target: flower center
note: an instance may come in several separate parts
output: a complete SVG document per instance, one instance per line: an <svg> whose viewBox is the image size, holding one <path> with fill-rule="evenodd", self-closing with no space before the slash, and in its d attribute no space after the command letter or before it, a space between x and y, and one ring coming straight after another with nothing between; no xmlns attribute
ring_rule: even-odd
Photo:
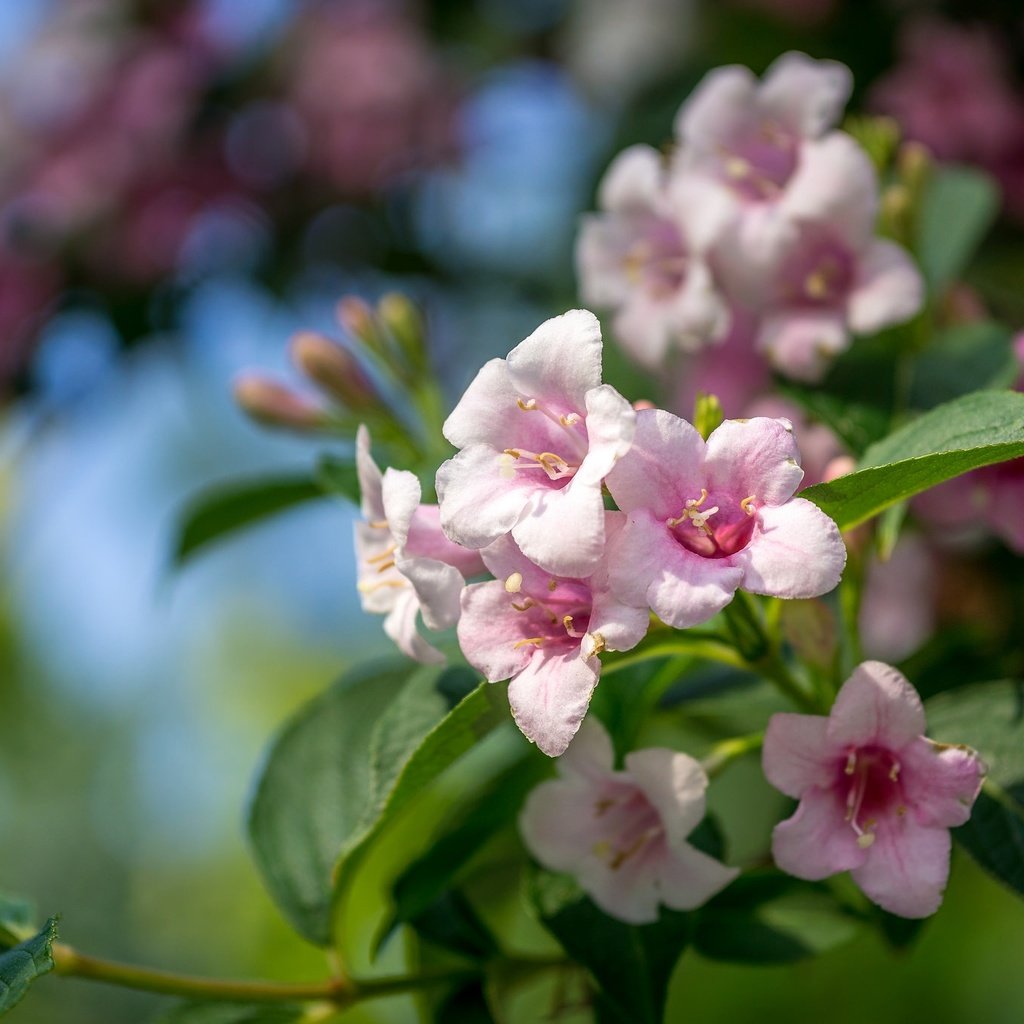
<svg viewBox="0 0 1024 1024"><path fill-rule="evenodd" d="M665 520L665 525L672 529L677 540L688 550L705 557L714 558L728 557L745 547L750 541L756 522L756 495L747 496L737 503L705 507L709 499L707 490L702 488L700 496L686 500L684 507L678 516ZM714 516L714 522L708 522Z"/></svg>
<svg viewBox="0 0 1024 1024"><path fill-rule="evenodd" d="M513 448L505 449L499 461L499 472L502 478L511 479L518 471L542 470L551 481L566 480L574 475L580 466L572 464L556 453L546 451L538 453Z"/></svg>
<svg viewBox="0 0 1024 1024"><path fill-rule="evenodd" d="M550 579L547 586L548 594L540 597L522 594L523 576L515 571L504 582L505 591L517 599L511 601L511 607L525 617L526 632L534 633L513 642L513 648L530 647L539 649L548 646L575 646L586 636L590 615L589 591L574 583ZM604 639L595 634L595 653L600 653L604 646Z"/></svg>
<svg viewBox="0 0 1024 1024"><path fill-rule="evenodd" d="M884 748L870 746L850 749L843 765L839 783L839 791L844 797L846 810L845 819L856 834L858 846L865 849L873 844L879 820L894 807L898 817L906 813L906 807L902 800L902 786L900 782L901 764L892 752Z"/></svg>
<svg viewBox="0 0 1024 1024"><path fill-rule="evenodd" d="M731 145L718 147L720 173L724 183L745 199L753 201L773 200L777 198L793 173L797 162L797 148L794 138L774 121L764 120L752 130L735 139Z"/></svg>
<svg viewBox="0 0 1024 1024"><path fill-rule="evenodd" d="M631 284L644 287L654 298L664 298L677 292L685 280L689 262L678 228L669 222L658 219L653 219L643 226L640 237L629 246L623 257L623 267L627 279Z"/></svg>
<svg viewBox="0 0 1024 1024"><path fill-rule="evenodd" d="M605 796L595 802L593 815L602 821L602 838L593 846L593 853L613 870L618 870L630 860L640 857L649 850L652 845L664 837L664 827L660 817L647 798L639 790L632 789L619 797Z"/></svg>

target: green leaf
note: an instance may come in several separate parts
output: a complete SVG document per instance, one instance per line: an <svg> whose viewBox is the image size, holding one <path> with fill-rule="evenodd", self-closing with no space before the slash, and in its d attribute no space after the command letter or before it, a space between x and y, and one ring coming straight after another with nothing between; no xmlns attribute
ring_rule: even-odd
<svg viewBox="0 0 1024 1024"><path fill-rule="evenodd" d="M339 496L358 506L361 500L361 491L356 467L353 461L324 455L318 462L315 473L315 480L324 492Z"/></svg>
<svg viewBox="0 0 1024 1024"><path fill-rule="evenodd" d="M914 362L910 388L910 402L916 409L927 409L969 393L987 388L1011 388L1019 373L1019 365L1012 347L1013 332L1003 324L992 321L980 321L953 326L937 334Z"/></svg>
<svg viewBox="0 0 1024 1024"><path fill-rule="evenodd" d="M49 918L42 931L0 955L0 1015L7 1012L20 1002L33 982L39 977L53 970L54 965L52 947L57 938L57 918Z"/></svg>
<svg viewBox="0 0 1024 1024"><path fill-rule="evenodd" d="M178 1005L157 1019L156 1024L298 1024L306 1019L304 1009L300 1006L284 1005L232 1004L220 1002L189 1002Z"/></svg>
<svg viewBox="0 0 1024 1024"><path fill-rule="evenodd" d="M366 810L357 826L345 840L335 867L335 902L339 903L345 898L358 864L382 829L430 783L500 724L508 720L504 688L482 682L448 712L444 697L450 677L465 672L463 668L452 668L438 678L432 697L410 683L396 702L374 727L370 745L372 786Z"/></svg>
<svg viewBox="0 0 1024 1024"><path fill-rule="evenodd" d="M966 167L948 165L936 169L926 186L919 216L915 250L919 258L925 278L932 292L940 291L963 272L997 216L999 207L999 192L992 179L980 171Z"/></svg>
<svg viewBox="0 0 1024 1024"><path fill-rule="evenodd" d="M466 865L499 830L514 821L527 794L551 768L538 758L524 758L515 763L480 794L431 845L425 853L410 864L396 881L393 888L394 910L388 925L383 929L376 946L378 951L394 928L417 917L440 899L446 891L456 885Z"/></svg>
<svg viewBox="0 0 1024 1024"><path fill-rule="evenodd" d="M295 928L310 941L322 945L330 944L332 871L342 845L355 834L370 811L376 781L370 761L373 726L408 684L429 689L439 673L434 669L418 669L411 676L406 662L363 665L346 673L336 685L300 710L274 741L249 808L248 827L256 861L274 898Z"/></svg>
<svg viewBox="0 0 1024 1024"><path fill-rule="evenodd" d="M829 950L849 940L857 930L857 920L841 907L827 889L772 872L743 875L697 912L693 939L696 950L708 958L736 963L773 964L794 962Z"/></svg>
<svg viewBox="0 0 1024 1024"><path fill-rule="evenodd" d="M603 1005L601 1019L617 1020L625 1024L661 1024L668 984L673 970L689 939L692 915L663 910L657 922L641 926L627 924L610 917L597 908L568 876L537 872L529 895L541 921L562 945L567 954L587 969L598 986Z"/></svg>
<svg viewBox="0 0 1024 1024"><path fill-rule="evenodd" d="M388 822L431 781L508 715L501 713L487 683L480 686L448 713L449 676L466 670L418 667L410 677L407 662L363 666L346 674L334 687L299 711L274 742L250 805L248 826L256 861L274 898L299 932L317 945L330 945L334 902L346 892L359 861Z"/></svg>
<svg viewBox="0 0 1024 1024"><path fill-rule="evenodd" d="M955 838L985 869L1016 892L1024 895L1024 683L1016 680L974 684L940 694L926 702L929 737L941 742L965 743L977 750L986 763L988 775L967 823L954 831Z"/></svg>
<svg viewBox="0 0 1024 1024"><path fill-rule="evenodd" d="M180 566L211 544L287 509L324 496L324 491L318 483L306 477L291 477L280 479L263 479L219 485L196 497L180 518L177 537L173 551L173 562Z"/></svg>
<svg viewBox="0 0 1024 1024"><path fill-rule="evenodd" d="M485 961L494 957L499 951L498 943L464 894L456 891L451 891L443 894L433 903L420 911L410 919L410 923L420 938L441 948L475 961Z"/></svg>
<svg viewBox="0 0 1024 1024"><path fill-rule="evenodd" d="M927 412L868 449L856 472L803 490L800 495L814 502L844 529L858 525L904 499L971 470L1024 455L1024 394L1010 391L983 391L967 395Z"/></svg>

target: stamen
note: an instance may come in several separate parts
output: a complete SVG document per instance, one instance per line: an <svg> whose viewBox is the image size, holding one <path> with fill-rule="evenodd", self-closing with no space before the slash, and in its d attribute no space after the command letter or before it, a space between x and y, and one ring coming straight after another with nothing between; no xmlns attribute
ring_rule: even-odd
<svg viewBox="0 0 1024 1024"><path fill-rule="evenodd" d="M724 171L727 176L735 180L742 180L750 175L752 168L750 163L746 160L738 156L732 155L727 158L724 163Z"/></svg>
<svg viewBox="0 0 1024 1024"><path fill-rule="evenodd" d="M663 834L663 828L659 825L650 828L640 834L629 846L624 849L616 851L615 855L608 863L611 870L618 870L623 864L646 846L648 842Z"/></svg>
<svg viewBox="0 0 1024 1024"><path fill-rule="evenodd" d="M600 655L602 653L606 650L606 641L604 637L599 631L590 635L593 645L592 656Z"/></svg>
<svg viewBox="0 0 1024 1024"><path fill-rule="evenodd" d="M740 508L749 516L753 515L757 512L753 506L756 496L755 494L751 494L740 501Z"/></svg>
<svg viewBox="0 0 1024 1024"><path fill-rule="evenodd" d="M562 624L568 635L573 638L581 638L586 635L574 629L573 624L573 616L568 614L567 614L562 617Z"/></svg>
<svg viewBox="0 0 1024 1024"><path fill-rule="evenodd" d="M547 585L549 592L554 592L557 588L558 584L556 579L553 578L549 580L548 585Z"/></svg>
<svg viewBox="0 0 1024 1024"><path fill-rule="evenodd" d="M522 453L517 449L504 449L504 454L509 456L516 461L522 457Z"/></svg>
<svg viewBox="0 0 1024 1024"><path fill-rule="evenodd" d="M516 470L515 461L516 463L516 457L505 451L499 458L499 476L503 479L510 479L514 478Z"/></svg>
<svg viewBox="0 0 1024 1024"><path fill-rule="evenodd" d="M395 561L392 559L378 566L377 571L381 573L395 566Z"/></svg>
<svg viewBox="0 0 1024 1024"><path fill-rule="evenodd" d="M858 835L856 842L859 848L866 849L870 847L874 842L876 838L875 833L867 831Z"/></svg>
<svg viewBox="0 0 1024 1024"><path fill-rule="evenodd" d="M518 604L513 601L511 606L517 611L524 612L536 606L536 602L531 598L527 598L522 604Z"/></svg>
<svg viewBox="0 0 1024 1024"><path fill-rule="evenodd" d="M598 800L594 806L595 816L599 817L603 815L615 805L615 800L606 797Z"/></svg>
<svg viewBox="0 0 1024 1024"><path fill-rule="evenodd" d="M559 421L563 427L573 427L581 421L581 417L577 413L573 412L559 417Z"/></svg>
<svg viewBox="0 0 1024 1024"><path fill-rule="evenodd" d="M889 773L890 781L897 782L900 772L901 766L899 762L894 760L893 764Z"/></svg>
<svg viewBox="0 0 1024 1024"><path fill-rule="evenodd" d="M504 588L507 593L512 594L519 593L522 587L523 579L522 574L518 572L514 572L507 577L504 583Z"/></svg>
<svg viewBox="0 0 1024 1024"><path fill-rule="evenodd" d="M719 511L719 507L715 506L702 510L701 507L708 498L708 491L702 487L700 499L688 499L682 512L679 517L666 520L666 526L674 527L688 520L697 528L709 536L714 536L711 528L707 526L707 519Z"/></svg>
<svg viewBox="0 0 1024 1024"><path fill-rule="evenodd" d="M378 529L388 529L389 525L386 519L380 519L376 520L371 520L367 523L371 528Z"/></svg>
<svg viewBox="0 0 1024 1024"><path fill-rule="evenodd" d="M366 559L366 562L371 565L388 558L396 551L397 545L395 544L391 544L382 552Z"/></svg>
<svg viewBox="0 0 1024 1024"><path fill-rule="evenodd" d="M847 762L844 771L846 775L853 775L856 767L856 751L851 751L848 755Z"/></svg>
<svg viewBox="0 0 1024 1024"><path fill-rule="evenodd" d="M824 270L818 269L807 276L804 285L806 294L813 299L820 300L825 298L828 294L830 281Z"/></svg>
<svg viewBox="0 0 1024 1024"><path fill-rule="evenodd" d="M369 593L381 588L388 587L400 588L406 586L408 582L404 579L396 580L360 581L357 584L357 589L363 593Z"/></svg>
<svg viewBox="0 0 1024 1024"><path fill-rule="evenodd" d="M532 398L529 398L524 401L523 399L517 397L517 406L523 411L534 411L537 407L536 399Z"/></svg>
<svg viewBox="0 0 1024 1024"><path fill-rule="evenodd" d="M532 645L539 648L544 645L545 637L530 637L514 642L513 648L517 649L522 646L528 645Z"/></svg>

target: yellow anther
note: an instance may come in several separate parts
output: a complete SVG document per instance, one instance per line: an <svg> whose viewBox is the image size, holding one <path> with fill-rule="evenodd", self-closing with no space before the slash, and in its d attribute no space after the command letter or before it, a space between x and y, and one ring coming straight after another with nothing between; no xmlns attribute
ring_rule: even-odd
<svg viewBox="0 0 1024 1024"><path fill-rule="evenodd" d="M518 572L514 572L507 577L504 583L504 588L507 593L512 594L519 593L522 587L523 579L522 574Z"/></svg>
<svg viewBox="0 0 1024 1024"><path fill-rule="evenodd" d="M512 608L520 612L524 612L536 606L536 602L529 598L527 598L522 604L518 604L512 601Z"/></svg>
<svg viewBox="0 0 1024 1024"><path fill-rule="evenodd" d="M907 811L907 807L901 804L897 806L896 811L897 816L902 817L906 815Z"/></svg>
<svg viewBox="0 0 1024 1024"><path fill-rule="evenodd" d="M706 489L702 487L700 498L698 499L688 499L685 504L687 509L699 509L708 498L708 493Z"/></svg>
<svg viewBox="0 0 1024 1024"><path fill-rule="evenodd" d="M726 176L735 180L740 180L749 176L752 170L751 164L746 160L737 156L729 156L724 163L724 169Z"/></svg>
<svg viewBox="0 0 1024 1024"><path fill-rule="evenodd" d="M536 399L532 398L524 400L520 398L517 398L517 406L523 411L534 411L537 407Z"/></svg>
<svg viewBox="0 0 1024 1024"><path fill-rule="evenodd" d="M901 767L899 762L894 762L889 773L889 777L891 781L896 782L898 779Z"/></svg>
<svg viewBox="0 0 1024 1024"><path fill-rule="evenodd" d="M367 523L371 528L378 529L388 529L389 525L386 519L380 519L376 520L371 520Z"/></svg>
<svg viewBox="0 0 1024 1024"><path fill-rule="evenodd" d="M404 578L399 580L361 581L357 583L357 589L363 593L368 593L384 587L394 587L399 588L407 586L407 582Z"/></svg>
<svg viewBox="0 0 1024 1024"><path fill-rule="evenodd" d="M874 832L864 832L858 836L856 841L859 848L866 849L870 847L874 842L876 838Z"/></svg>
<svg viewBox="0 0 1024 1024"><path fill-rule="evenodd" d="M504 449L503 452L504 454L512 458L517 460L522 457L521 453L518 449Z"/></svg>
<svg viewBox="0 0 1024 1024"><path fill-rule="evenodd" d="M547 585L549 592L553 592L557 589L558 583L556 579L553 578L549 580Z"/></svg>
<svg viewBox="0 0 1024 1024"><path fill-rule="evenodd" d="M561 425L567 427L572 427L576 425L581 421L581 417L576 413L574 412L567 415L562 415L558 418Z"/></svg>
<svg viewBox="0 0 1024 1024"><path fill-rule="evenodd" d="M804 283L805 292L810 298L818 300L824 299L828 294L830 281L828 276L823 270L819 269L809 274Z"/></svg>
<svg viewBox="0 0 1024 1024"><path fill-rule="evenodd" d="M543 645L545 638L541 637L530 637L514 642L513 647L517 649L520 647L527 645L532 645L539 648Z"/></svg>
<svg viewBox="0 0 1024 1024"><path fill-rule="evenodd" d="M846 775L853 775L856 767L856 752L851 751L848 756L846 765L844 771Z"/></svg>
<svg viewBox="0 0 1024 1024"><path fill-rule="evenodd" d="M372 565L390 557L395 552L396 548L396 544L391 544L382 552L366 559L367 563Z"/></svg>
<svg viewBox="0 0 1024 1024"><path fill-rule="evenodd" d="M753 503L756 499L756 495L752 494L741 500L740 505L741 509L749 516L754 515L757 510L753 507Z"/></svg>
<svg viewBox="0 0 1024 1024"><path fill-rule="evenodd" d="M395 561L392 559L382 564L377 567L377 572L382 573L386 571L391 568L395 567Z"/></svg>
<svg viewBox="0 0 1024 1024"><path fill-rule="evenodd" d="M592 655L599 655L606 650L606 641L604 637L600 632L595 632L597 633L590 634L593 645Z"/></svg>

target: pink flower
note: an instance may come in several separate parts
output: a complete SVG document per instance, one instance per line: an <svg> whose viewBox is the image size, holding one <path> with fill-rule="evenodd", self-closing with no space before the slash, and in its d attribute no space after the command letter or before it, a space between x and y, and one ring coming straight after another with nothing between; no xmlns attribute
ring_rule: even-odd
<svg viewBox="0 0 1024 1024"><path fill-rule="evenodd" d="M873 237L879 202L877 179L868 156L850 136L837 132L805 147L800 169L792 176L787 194L778 204L753 213L721 247L721 266L732 293L763 314L756 343L779 372L808 381L818 380L833 357L849 345L850 334L870 334L912 317L924 304L923 280L909 255L897 243Z"/></svg>
<svg viewBox="0 0 1024 1024"><path fill-rule="evenodd" d="M774 203L794 188L792 180L801 163L804 142L819 138L838 121L853 84L847 67L832 61L816 61L801 53L791 52L780 56L769 68L760 83L749 69L736 65L717 68L706 76L676 116L676 134L681 144L678 160L682 171L699 173L718 182L744 205Z"/></svg>
<svg viewBox="0 0 1024 1024"><path fill-rule="evenodd" d="M639 412L634 446L609 475L607 487L628 518L625 528L609 545L609 572L613 590L626 603L648 605L665 623L681 629L706 621L727 605L739 587L752 592L790 598L819 596L838 584L847 555L837 526L810 501L792 497L803 476L788 420L774 419L727 420L705 441L691 424L662 410Z"/></svg>
<svg viewBox="0 0 1024 1024"><path fill-rule="evenodd" d="M443 426L445 437L462 451L441 466L436 477L442 526L452 541L469 548L482 548L510 532L528 559L554 574L585 578L595 570L605 548L602 480L632 443L636 412L613 387L601 384L601 334L597 318L586 310L574 310L545 322L504 359L494 359L485 364Z"/></svg>
<svg viewBox="0 0 1024 1024"><path fill-rule="evenodd" d="M356 458L362 497L361 508L365 521L355 523L358 585L364 611L386 615L384 630L407 656L424 663L444 663L444 656L420 636L415 620L421 612L425 625L434 631L453 627L459 618L459 597L465 582L462 574L471 575L485 570L478 554L451 543L441 531L437 506L420 505L421 486L413 473L389 468L383 475L370 454L370 435L365 426L360 426L357 436Z"/></svg>
<svg viewBox="0 0 1024 1024"><path fill-rule="evenodd" d="M508 694L512 713L521 731L550 757L562 754L580 726L601 673L598 655L605 650L629 650L645 636L650 619L646 608L627 607L611 594L603 565L592 577L581 579L554 577L526 559L510 537L502 538L482 552L485 563L498 580L470 585L464 590L457 636L466 659L492 682L511 678ZM607 534L612 537L622 527L623 515L607 512Z"/></svg>
<svg viewBox="0 0 1024 1024"><path fill-rule="evenodd" d="M764 741L763 767L770 784L801 802L794 815L774 828L772 850L778 867L798 877L814 881L848 869L867 897L888 911L906 917L927 917L939 907L948 876L950 848L949 829L966 823L986 769L977 754L968 748L934 743L923 736L926 718L917 692L897 670L879 662L864 662L841 688L829 716L778 714L771 717Z"/></svg>
<svg viewBox="0 0 1024 1024"><path fill-rule="evenodd" d="M707 777L699 762L685 754L662 748L638 750L626 755L624 771L614 771L612 743L603 727L592 717L582 728L568 750L557 762L559 777L539 784L530 794L518 821L526 847L545 868L571 873L595 903L609 915L632 924L655 922L660 904L676 910L691 910L701 905L731 882L738 873L684 841L704 817Z"/></svg>
<svg viewBox="0 0 1024 1024"><path fill-rule="evenodd" d="M672 346L692 351L722 336L728 324L728 311L717 292L702 253L720 228L717 220L729 214L716 191L703 190L693 177L668 177L662 156L649 146L637 145L626 150L615 159L601 184L598 200L603 212L584 217L576 251L581 296L588 305L616 310L614 325L617 339L637 361L651 368L660 367Z"/></svg>

